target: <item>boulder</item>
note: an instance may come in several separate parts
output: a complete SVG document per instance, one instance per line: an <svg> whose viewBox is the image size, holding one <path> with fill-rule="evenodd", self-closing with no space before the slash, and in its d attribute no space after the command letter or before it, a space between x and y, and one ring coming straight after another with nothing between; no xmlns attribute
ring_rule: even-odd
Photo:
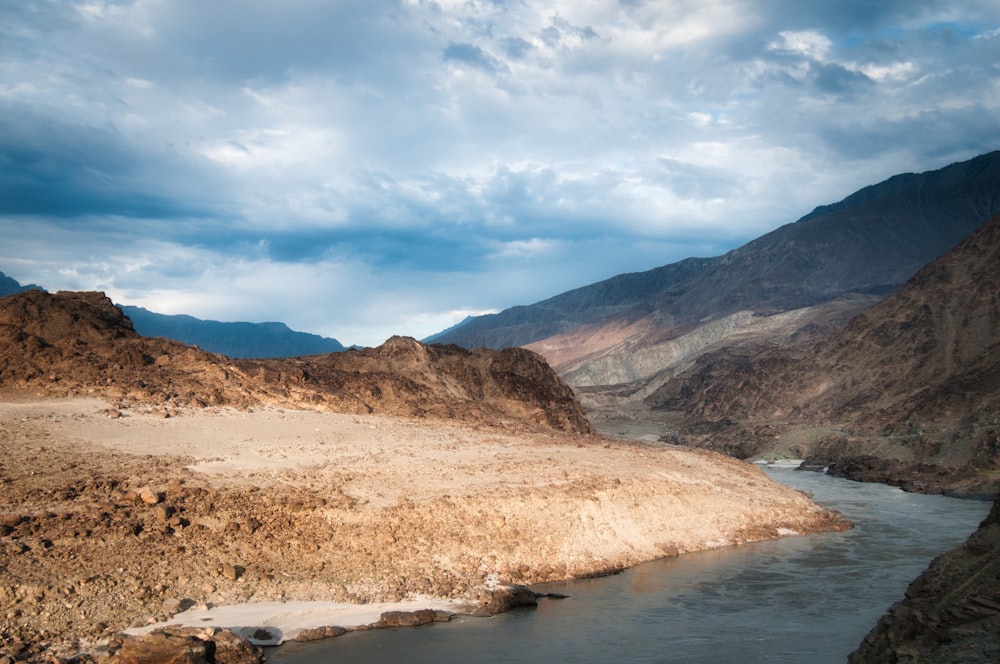
<svg viewBox="0 0 1000 664"><path fill-rule="evenodd" d="M208 647L206 642L194 636L187 636L158 631L144 636L127 638L117 652L110 660L111 664L206 664L210 661L208 657Z"/></svg>
<svg viewBox="0 0 1000 664"><path fill-rule="evenodd" d="M293 640L299 642L305 642L337 637L343 635L348 631L345 628L337 626L323 626L302 630Z"/></svg>
<svg viewBox="0 0 1000 664"><path fill-rule="evenodd" d="M382 613L380 623L383 623L385 627L410 627L428 624L435 621L437 616L435 611L430 609L424 609L413 611L390 611Z"/></svg>
<svg viewBox="0 0 1000 664"><path fill-rule="evenodd" d="M520 585L499 585L480 596L480 605L473 615L481 617L494 615L508 611L514 608L528 606L532 607L536 606L539 595L528 588Z"/></svg>
<svg viewBox="0 0 1000 664"><path fill-rule="evenodd" d="M124 639L120 648L109 660L110 664L258 664L263 661L263 652L261 648L252 644L249 640L227 629L205 628L164 628L142 636L132 636Z"/></svg>

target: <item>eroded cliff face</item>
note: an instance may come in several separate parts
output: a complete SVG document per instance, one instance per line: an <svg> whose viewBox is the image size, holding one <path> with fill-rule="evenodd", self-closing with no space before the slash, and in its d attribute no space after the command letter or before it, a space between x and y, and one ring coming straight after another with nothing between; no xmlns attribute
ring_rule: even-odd
<svg viewBox="0 0 1000 664"><path fill-rule="evenodd" d="M903 599L889 610L849 659L852 664L917 664L989 664L1000 661L1000 499L987 518L964 544L935 559L926 571L909 586Z"/></svg>
<svg viewBox="0 0 1000 664"><path fill-rule="evenodd" d="M0 299L0 389L28 394L95 396L157 404L165 409L225 405L246 408L267 404L348 413L371 413L444 418L509 426L533 426L585 434L594 432L573 394L538 354L521 349L469 351L455 346L430 346L399 336L377 348L298 358L262 360L235 360L169 340L138 336L128 318L102 293L88 293L28 291Z"/></svg>

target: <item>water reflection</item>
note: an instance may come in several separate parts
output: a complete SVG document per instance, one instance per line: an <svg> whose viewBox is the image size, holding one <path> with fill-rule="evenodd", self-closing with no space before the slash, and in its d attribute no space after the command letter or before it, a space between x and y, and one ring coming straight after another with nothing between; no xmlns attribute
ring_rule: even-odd
<svg viewBox="0 0 1000 664"><path fill-rule="evenodd" d="M487 619L464 618L445 625L350 634L326 642L287 645L268 655L271 663L306 664L334 661L439 664L444 661L533 663L547 662L795 663L843 662L887 607L900 598L908 583L937 555L963 540L989 511L987 503L905 493L882 485L864 484L782 468L767 471L779 480L812 493L816 501L845 513L857 526L851 531L754 544L652 562L611 577L545 585L539 589L571 595L565 600L543 600L537 610L522 610Z"/></svg>

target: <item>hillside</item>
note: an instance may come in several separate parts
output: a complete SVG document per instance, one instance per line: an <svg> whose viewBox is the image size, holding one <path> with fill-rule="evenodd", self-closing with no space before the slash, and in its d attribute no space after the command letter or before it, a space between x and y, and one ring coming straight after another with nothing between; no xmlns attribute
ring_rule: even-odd
<svg viewBox="0 0 1000 664"><path fill-rule="evenodd" d="M811 458L815 464L838 463L833 471L862 479L901 482L918 475L917 482L945 485L967 483L967 492L994 492L1000 469L1000 220L998 216L909 280L904 287L817 344L749 350L721 349L705 354L690 368L655 391L645 403L655 409L682 413L686 419L678 435L685 442L744 456L776 453ZM928 464L914 476L914 464Z"/></svg>
<svg viewBox="0 0 1000 664"><path fill-rule="evenodd" d="M232 359L166 339L152 339L139 335L123 312L101 293L26 291L0 300L0 391L53 396L82 395L156 404L165 409L190 406L225 405L247 408L264 403L332 412L369 413L448 418L474 422L550 427L587 434L593 430L571 392L538 355L522 349L468 351L457 347L425 346L411 339L393 338L378 348L291 359Z"/></svg>
<svg viewBox="0 0 1000 664"><path fill-rule="evenodd" d="M935 171L900 175L861 190L835 204L817 208L809 214L720 257L687 260L642 273L623 275L530 305L474 319L435 339L467 346L523 345L543 355L569 384L582 390L591 407L640 400L707 350L736 343L756 345L818 339L903 284L916 271L948 250L1000 210L1000 152L994 152Z"/></svg>

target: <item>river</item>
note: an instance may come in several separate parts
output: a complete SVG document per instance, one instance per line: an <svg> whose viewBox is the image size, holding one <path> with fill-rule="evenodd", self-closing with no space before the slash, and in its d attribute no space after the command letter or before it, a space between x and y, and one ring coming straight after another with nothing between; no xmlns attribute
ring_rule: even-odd
<svg viewBox="0 0 1000 664"><path fill-rule="evenodd" d="M833 663L842 664L888 607L901 598L909 582L925 569L931 559L964 540L988 513L989 503L907 493L885 485L865 484L773 465L766 470L773 478L811 493L817 502L841 512L856 524L851 531L792 538L693 554L644 564L610 577L549 584L535 589L569 595L566 600L542 599L537 609L522 609L490 618L463 617L448 623L415 628L352 633L329 641L285 645L268 654L271 664L316 664L328 662L438 664L446 662L575 663Z"/></svg>

